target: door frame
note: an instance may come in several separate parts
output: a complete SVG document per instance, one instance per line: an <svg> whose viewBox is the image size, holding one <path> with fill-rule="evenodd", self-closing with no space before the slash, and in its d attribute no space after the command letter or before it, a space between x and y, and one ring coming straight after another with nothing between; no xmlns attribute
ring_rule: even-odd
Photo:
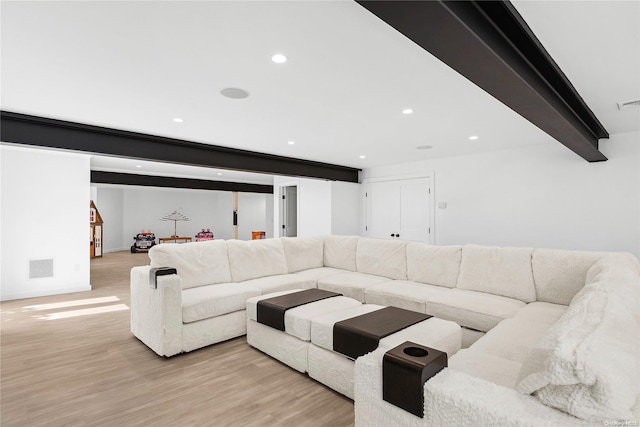
<svg viewBox="0 0 640 427"><path fill-rule="evenodd" d="M366 228L369 224L370 206L370 198L366 197L367 193L371 190L369 184L374 183L392 181L399 181L426 178L429 179L428 191L430 192L429 203L429 225L430 231L428 244L435 245L436 239L435 204L435 171L430 171L428 172L422 172L396 175L392 175L380 177L367 178L363 180L363 195L362 193L364 210L363 216L365 228L362 230L363 235L368 237L368 231Z"/></svg>
<svg viewBox="0 0 640 427"><path fill-rule="evenodd" d="M278 215L277 220L278 221L275 227L277 231L274 235L274 237L284 237L282 226L287 214L283 208L282 197L285 193L287 187L296 187L297 194L296 201L297 229L298 231L300 227L300 183L297 181L290 181L279 183L277 186L277 192L273 191L277 196L277 202L274 201L274 208L277 206ZM277 219L274 217L274 224Z"/></svg>

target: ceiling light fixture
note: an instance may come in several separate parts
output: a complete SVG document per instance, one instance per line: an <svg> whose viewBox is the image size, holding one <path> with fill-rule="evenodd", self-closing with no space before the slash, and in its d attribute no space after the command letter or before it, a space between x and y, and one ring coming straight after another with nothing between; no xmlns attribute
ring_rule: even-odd
<svg viewBox="0 0 640 427"><path fill-rule="evenodd" d="M284 63L287 61L287 57L285 55L281 54L274 54L271 58L273 62L277 63L279 64Z"/></svg>
<svg viewBox="0 0 640 427"><path fill-rule="evenodd" d="M174 120L173 121L177 123L182 123L185 121L181 118L177 117L172 119Z"/></svg>
<svg viewBox="0 0 640 427"><path fill-rule="evenodd" d="M469 140L477 140L478 138L478 136L474 135L472 136L471 137L470 135Z"/></svg>
<svg viewBox="0 0 640 427"><path fill-rule="evenodd" d="M640 100L632 100L634 101L621 102L617 103L618 108L619 110L623 110L632 108L636 108L640 107Z"/></svg>
<svg viewBox="0 0 640 427"><path fill-rule="evenodd" d="M226 88L220 91L220 93L224 96L231 99L243 99L248 97L249 96L249 92L245 90L237 88Z"/></svg>
<svg viewBox="0 0 640 427"><path fill-rule="evenodd" d="M360 155L359 157L360 159L364 159L367 157L364 155Z"/></svg>
<svg viewBox="0 0 640 427"><path fill-rule="evenodd" d="M295 141L288 141L288 144L291 145L295 145Z"/></svg>
<svg viewBox="0 0 640 427"><path fill-rule="evenodd" d="M136 168L142 168L142 166L140 165L135 165Z"/></svg>
<svg viewBox="0 0 640 427"><path fill-rule="evenodd" d="M413 109L409 108L405 108L407 109L402 110L402 113L406 115L412 114L413 113Z"/></svg>
<svg viewBox="0 0 640 427"><path fill-rule="evenodd" d="M218 176L222 176L223 174L219 172L220 173L217 173Z"/></svg>

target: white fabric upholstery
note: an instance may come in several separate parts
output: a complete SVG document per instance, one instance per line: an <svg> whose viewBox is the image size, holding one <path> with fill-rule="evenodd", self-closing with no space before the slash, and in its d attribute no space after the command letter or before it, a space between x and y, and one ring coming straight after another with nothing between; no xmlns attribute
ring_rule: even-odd
<svg viewBox="0 0 640 427"><path fill-rule="evenodd" d="M304 238L296 237L294 238L283 238L281 239L285 255L287 267L289 273L294 273L299 271L323 267L323 250L324 242L322 238Z"/></svg>
<svg viewBox="0 0 640 427"><path fill-rule="evenodd" d="M640 391L638 380L640 376L638 336L640 336L640 316L637 303L640 299L640 278L630 282L602 281L587 285L576 295L567 310L538 343L523 365L518 390L526 394L532 394L545 404L562 410L580 418L594 421L627 420L632 416L631 410ZM625 290L619 293L621 285Z"/></svg>
<svg viewBox="0 0 640 427"><path fill-rule="evenodd" d="M442 292L446 292L448 288L409 281L394 280L374 285L365 289L365 302L387 306L393 306L423 313L425 313L425 303L432 296Z"/></svg>
<svg viewBox="0 0 640 427"><path fill-rule="evenodd" d="M625 281L633 281L637 279L640 269L640 262L632 255L628 253L618 253L605 256L601 258L592 265L587 272L585 280L585 285L605 280Z"/></svg>
<svg viewBox="0 0 640 427"><path fill-rule="evenodd" d="M299 276L305 280L311 280L315 283L321 279L329 276L346 272L345 270L328 267L324 267L320 268L317 268L306 270L296 272L295 275Z"/></svg>
<svg viewBox="0 0 640 427"><path fill-rule="evenodd" d="M549 326L557 321L563 313L567 310L568 306L543 302L532 302L517 312L517 313L514 317L515 319L526 320L538 323L543 323L549 325Z"/></svg>
<svg viewBox="0 0 640 427"><path fill-rule="evenodd" d="M522 363L501 357L493 354L487 353L477 349L473 346L472 348L461 350L452 357L448 362L449 368L486 380L504 387L515 388Z"/></svg>
<svg viewBox="0 0 640 427"><path fill-rule="evenodd" d="M370 304L365 304L358 306L352 307L330 312L313 318L311 324L311 342L316 345L331 351L333 350L333 327L335 323L340 321L381 309L381 306Z"/></svg>
<svg viewBox="0 0 640 427"><path fill-rule="evenodd" d="M536 301L536 296L531 264L532 248L487 247L474 245L465 245L462 250L460 273L457 285L458 289L484 292L516 299L526 302Z"/></svg>
<svg viewBox="0 0 640 427"><path fill-rule="evenodd" d="M149 266L135 267L130 272L131 311L131 330L134 335L160 356L170 356L180 353L182 349L183 333L181 303L182 295L181 278L177 275L160 276L157 281L157 289L152 289L149 285Z"/></svg>
<svg viewBox="0 0 640 427"><path fill-rule="evenodd" d="M337 296L318 301L289 309L285 313L285 332L302 340L306 341L310 341L311 337L311 322L313 318L328 313L351 307L358 307L363 305L360 302L353 299L342 296Z"/></svg>
<svg viewBox="0 0 640 427"><path fill-rule="evenodd" d="M425 307L426 313L447 320L451 320L463 326L485 332L496 326L499 322L516 314L525 304L518 300L485 293L456 289L450 289L445 292L436 294L427 301Z"/></svg>
<svg viewBox="0 0 640 427"><path fill-rule="evenodd" d="M362 273L350 272L327 276L317 281L317 288L320 289L336 292L348 297L353 298L361 302L365 302L365 289L376 284L389 281L389 279L383 277L370 275Z"/></svg>
<svg viewBox="0 0 640 427"><path fill-rule="evenodd" d="M549 407L540 404L532 397L523 395L513 390L453 369L446 368L426 383L424 388L425 416L421 418L382 400L382 359L385 349L380 349L357 359L354 373L355 381L354 393L355 413L355 425L360 426L446 427L457 426L473 427L479 426L506 427L510 426L527 427L553 426L574 427L597 426L602 427L602 423L596 424L587 423Z"/></svg>
<svg viewBox="0 0 640 427"><path fill-rule="evenodd" d="M238 283L221 284L202 286L184 290L182 294L182 319L183 323L188 323L222 315L236 311L245 309L245 303L247 298L261 295L262 291L258 288Z"/></svg>
<svg viewBox="0 0 640 427"><path fill-rule="evenodd" d="M353 399L354 379L354 372L355 366L353 361L340 354L333 352L317 346L312 343L309 347L308 356L308 373L310 377L346 396Z"/></svg>
<svg viewBox="0 0 640 427"><path fill-rule="evenodd" d="M246 315L244 309L223 315L202 320L182 325L182 352L188 352L216 343L224 341L247 334L246 333Z"/></svg>
<svg viewBox="0 0 640 427"><path fill-rule="evenodd" d="M423 243L413 242L408 244L406 249L407 259L407 278L411 281L452 288L456 287L460 271L460 267L462 252L462 246L431 246Z"/></svg>
<svg viewBox="0 0 640 427"><path fill-rule="evenodd" d="M300 276L295 274L286 274L282 275L276 275L253 279L242 282L245 285L258 288L265 294L284 290L295 289L307 289L316 287L315 281L311 280L306 280Z"/></svg>
<svg viewBox="0 0 640 427"><path fill-rule="evenodd" d="M257 305L258 301L283 295L300 291L304 289L288 289L290 290L279 291L249 298L246 301L246 314L247 318L252 320L257 321Z"/></svg>
<svg viewBox="0 0 640 427"><path fill-rule="evenodd" d="M484 337L473 345L471 349L512 361L522 364L536 345L542 336L546 333L550 326L546 323L520 319L516 318L510 318L501 322L495 327L486 333ZM518 372L513 380L517 380ZM515 386L515 383L509 386Z"/></svg>
<svg viewBox="0 0 640 427"><path fill-rule="evenodd" d="M568 305L579 290L585 285L587 272L592 265L607 254L600 252L574 251L549 249L535 249L532 258L532 267L536 291L536 301L559 304Z"/></svg>
<svg viewBox="0 0 640 427"><path fill-rule="evenodd" d="M329 267L356 272L356 255L357 243L360 238L356 236L329 236L324 238L324 246L323 263L325 267Z"/></svg>
<svg viewBox="0 0 640 427"><path fill-rule="evenodd" d="M308 354L309 342L300 340L286 333L262 324L247 318L247 340L248 344L257 349L286 364L296 370L303 373L307 371L308 363Z"/></svg>
<svg viewBox="0 0 640 427"><path fill-rule="evenodd" d="M249 241L231 240L227 241L227 249L232 282L240 282L252 279L284 274L288 273L284 252L281 239L261 239Z"/></svg>
<svg viewBox="0 0 640 427"><path fill-rule="evenodd" d="M183 289L212 284L230 282L231 278L226 244L225 240L213 240L201 242L195 242L180 244L161 244L153 246L148 252L151 267L175 267L182 281Z"/></svg>
<svg viewBox="0 0 640 427"><path fill-rule="evenodd" d="M487 333L479 331L472 329L467 328L462 326L461 331L462 341L461 348L468 348Z"/></svg>
<svg viewBox="0 0 640 427"><path fill-rule="evenodd" d="M392 279L403 280L407 280L407 261L406 250L407 242L381 239L360 238L357 245L356 260L357 271L363 273L385 277Z"/></svg>
<svg viewBox="0 0 640 427"><path fill-rule="evenodd" d="M461 346L461 330L460 326L453 322L432 317L381 339L379 347L390 349L402 344L406 341L410 341L445 352L450 357L459 351Z"/></svg>

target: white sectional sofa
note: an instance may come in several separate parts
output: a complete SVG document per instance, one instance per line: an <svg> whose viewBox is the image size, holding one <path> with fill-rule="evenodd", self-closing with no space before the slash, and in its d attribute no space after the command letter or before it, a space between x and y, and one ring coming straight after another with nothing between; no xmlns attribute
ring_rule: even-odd
<svg viewBox="0 0 640 427"><path fill-rule="evenodd" d="M131 327L134 335L161 356L171 356L246 334L246 299L282 290L316 288L337 292L367 304L390 305L425 313L462 325L462 350L449 359L449 367L425 384L425 418L417 418L381 400L375 390L381 355L373 352L356 360L355 404L357 425L447 425L454 420L461 425L495 424L538 425L558 422L570 425L632 419L631 408L640 391L640 313L640 266L631 254L524 248L504 248L473 245L437 247L419 243L344 236L329 236L321 238L289 238L248 241L220 241L157 245L149 251L151 266L133 268L131 275ZM175 267L178 273L154 278L149 272L158 267Z"/></svg>

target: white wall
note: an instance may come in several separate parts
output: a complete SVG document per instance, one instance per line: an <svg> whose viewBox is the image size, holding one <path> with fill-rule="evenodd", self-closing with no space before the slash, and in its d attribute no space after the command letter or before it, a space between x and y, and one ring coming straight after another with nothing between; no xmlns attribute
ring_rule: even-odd
<svg viewBox="0 0 640 427"><path fill-rule="evenodd" d="M279 201L280 195L280 187L285 186L298 185L298 237L308 237L328 235L331 234L332 228L331 224L332 220L331 207L332 202L330 181L301 178L293 178L277 176L274 179L274 198ZM280 203L274 202L274 236L278 237L280 232Z"/></svg>
<svg viewBox="0 0 640 427"><path fill-rule="evenodd" d="M361 195L362 185L354 183L340 182L336 181L331 183L331 198L332 202L331 211L331 234L336 235L357 235L361 234L361 217L360 213L363 208L361 205L362 193Z"/></svg>
<svg viewBox="0 0 640 427"><path fill-rule="evenodd" d="M272 202L268 203L267 198L273 199L272 195L255 193L238 193L238 236L239 240L252 240L252 231L263 231L271 233L273 229L272 223L267 223L267 207L272 210Z"/></svg>
<svg viewBox="0 0 640 427"><path fill-rule="evenodd" d="M0 149L1 165L0 195L2 215L0 222L1 236L1 262L0 299L5 300L90 290L89 233L90 157L86 155L2 145ZM29 279L29 259L53 259L54 277Z"/></svg>
<svg viewBox="0 0 640 427"><path fill-rule="evenodd" d="M106 253L128 249L131 245L128 240L123 240L124 215L124 189L114 186L105 186L99 185L94 187L96 188L96 195L94 196L94 202L103 220L103 252Z"/></svg>
<svg viewBox="0 0 640 427"><path fill-rule="evenodd" d="M588 163L558 143L467 156L443 158L407 164L371 168L364 171L365 179L435 171L435 196L436 200L435 241L440 245L472 243L505 246L509 245L583 250L628 251L640 257L640 132L613 135L600 143L600 149L610 159L606 162ZM447 202L447 209L438 209L438 202Z"/></svg>

